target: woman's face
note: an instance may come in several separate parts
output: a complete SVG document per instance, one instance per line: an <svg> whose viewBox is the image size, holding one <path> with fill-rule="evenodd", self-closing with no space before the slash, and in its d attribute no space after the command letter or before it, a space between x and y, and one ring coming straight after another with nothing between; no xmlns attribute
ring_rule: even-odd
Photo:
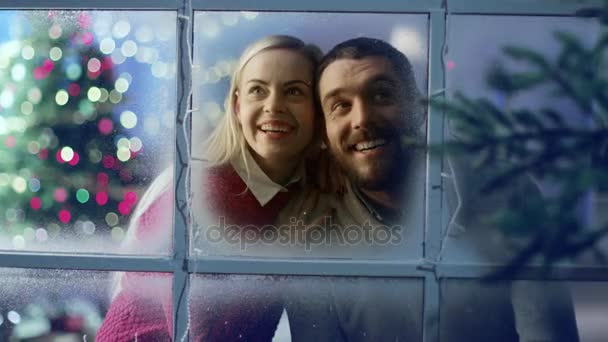
<svg viewBox="0 0 608 342"><path fill-rule="evenodd" d="M263 165L284 165L288 167L299 161L305 148L310 144L313 136L315 109L313 99L314 93L312 88L313 76L313 64L299 52L287 49L270 49L261 52L251 58L242 70L235 103L235 111L250 150L257 162Z"/></svg>

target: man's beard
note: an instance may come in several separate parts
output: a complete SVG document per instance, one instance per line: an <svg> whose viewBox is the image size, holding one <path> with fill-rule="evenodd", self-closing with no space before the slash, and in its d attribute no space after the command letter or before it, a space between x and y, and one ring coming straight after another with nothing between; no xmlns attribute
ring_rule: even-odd
<svg viewBox="0 0 608 342"><path fill-rule="evenodd" d="M352 136L347 139L342 147L343 150L348 150L353 145L361 140L379 138L379 137L389 140L385 148L389 148L393 149L392 153L387 157L373 161L373 163L362 168L362 165L352 165L356 158L350 158L346 160L340 158L334 154L334 157L338 162L350 181L361 189L372 191L391 191L398 187L407 179L411 165L411 161L415 152L411 148L407 147L402 144L401 138L405 133L397 127L386 125L380 127L371 127Z"/></svg>
<svg viewBox="0 0 608 342"><path fill-rule="evenodd" d="M364 190L375 191L390 191L394 190L404 183L408 176L411 167L410 159L400 146L390 162L390 165L384 167L376 165L372 165L371 168L379 169L380 172L370 175L356 167L352 166L352 165L346 168L347 175L351 182L359 188ZM388 161L382 160L375 163L385 163Z"/></svg>

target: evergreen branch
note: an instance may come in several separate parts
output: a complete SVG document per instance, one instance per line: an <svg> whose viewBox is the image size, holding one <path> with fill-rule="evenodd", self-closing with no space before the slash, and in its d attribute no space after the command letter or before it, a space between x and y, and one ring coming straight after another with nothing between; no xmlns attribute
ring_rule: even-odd
<svg viewBox="0 0 608 342"><path fill-rule="evenodd" d="M604 52L604 49L608 48L608 32L603 32L600 36L592 50L592 56L591 56L593 60L599 63L602 61L602 57Z"/></svg>
<svg viewBox="0 0 608 342"><path fill-rule="evenodd" d="M527 110L518 110L513 112L513 115L517 121L523 126L532 129L530 130L541 131L545 128L543 124L531 111Z"/></svg>
<svg viewBox="0 0 608 342"><path fill-rule="evenodd" d="M591 70L595 71L602 70L602 65L606 63L605 58L605 49L608 48L608 32L603 32L605 33L601 33L595 44L595 46L591 49L589 57L589 61L588 63L591 69ZM592 77L598 78L602 76L601 73L595 73ZM601 84L601 79L598 80Z"/></svg>
<svg viewBox="0 0 608 342"><path fill-rule="evenodd" d="M530 242L511 259L507 266L483 278L484 281L493 282L501 280L514 278L523 267L531 262L536 255L541 255L545 256L544 266L548 270L554 262L568 258L575 257L586 250L593 248L603 238L608 235L608 225L594 231L589 234L583 239L575 243L567 243L567 236L573 235L578 229L572 229L571 224L562 224L549 238L546 231L539 231ZM598 258L604 258L603 254L595 249L600 254Z"/></svg>
<svg viewBox="0 0 608 342"><path fill-rule="evenodd" d="M608 259L605 253L596 245L594 245L591 249L594 257L600 264L604 265L608 264Z"/></svg>
<svg viewBox="0 0 608 342"><path fill-rule="evenodd" d="M512 46L507 46L503 48L503 52L510 57L515 60L523 60L527 61L533 65L537 66L541 72L545 72L549 70L550 66L544 56L530 49Z"/></svg>
<svg viewBox="0 0 608 342"><path fill-rule="evenodd" d="M527 63L531 71L513 72L497 64L487 74L486 80L490 87L511 95L543 85L550 85L561 95L575 104L577 117L564 115L558 110L545 107L539 110L522 109L506 113L487 99L472 100L457 93L452 102L443 105L449 118L456 122L461 140L447 143L445 147L461 152L477 154L473 164L480 168L494 167L490 181L482 184L481 193L485 194L505 186L527 173L553 182L561 192L555 199L531 200L528 193L511 196L506 212L498 220L499 226L509 232L526 230L531 233L527 244L520 250L506 267L488 276L486 280L512 279L518 271L537 256L542 256L547 272L555 261L569 257L574 257L587 250L593 250L599 240L608 235L608 225L589 233L577 217L574 208L591 188L606 191L608 184L606 177L608 166L608 83L605 72L608 32L603 31L589 50L575 35L565 32L553 33L561 51L555 60L529 49L509 46L502 50L511 60ZM584 9L577 14L598 17L605 29L608 24L608 0L604 0L603 8ZM576 126L570 127L565 118L594 120L594 129L580 129ZM536 215L526 207L541 205L545 210ZM498 161L508 161L506 166L499 165Z"/></svg>
<svg viewBox="0 0 608 342"><path fill-rule="evenodd" d="M512 259L508 262L507 266L482 278L482 281L487 282L494 282L505 279L513 279L514 277L525 265L529 263L542 247L544 237L542 233L537 233L533 240Z"/></svg>
<svg viewBox="0 0 608 342"><path fill-rule="evenodd" d="M545 165L549 164L559 158L568 154L569 150L575 152L592 145L596 143L596 139L591 138L587 139L583 139L568 149L558 150L548 150L526 163L521 163L512 167L511 168L495 177L485 184L480 190L482 194L486 194L495 190L503 187L512 179L524 173L536 170Z"/></svg>
<svg viewBox="0 0 608 342"><path fill-rule="evenodd" d="M575 36L570 33L561 31L554 32L555 38L561 43L562 47L562 52L558 60L558 66L562 67L568 67L569 57L575 57L577 62L583 61L587 61L588 53L582 45L576 36Z"/></svg>
<svg viewBox="0 0 608 342"><path fill-rule="evenodd" d="M520 175L524 174L529 171L536 169L543 165L553 161L563 154L558 152L554 152L552 153L547 153L534 159L531 161L514 166L496 176L484 184L480 190L480 194L487 194L504 187L513 179Z"/></svg>
<svg viewBox="0 0 608 342"><path fill-rule="evenodd" d="M555 69L551 68L549 73L551 77L559 86L565 94L572 98L572 99L579 108L581 110L582 114L587 116L591 115L592 109L591 104L588 98L586 99L584 94L574 85L572 81L565 77L559 69Z"/></svg>
<svg viewBox="0 0 608 342"><path fill-rule="evenodd" d="M496 123L504 127L509 129L513 127L513 124L505 114L505 113L501 111L490 101L486 99L482 98L477 100L478 106L485 112L490 114L494 119Z"/></svg>
<svg viewBox="0 0 608 342"><path fill-rule="evenodd" d="M469 116L478 120L478 125L475 125L475 128L481 132L484 137L489 133L494 133L496 124L492 121L493 116L485 115L486 114L482 107L478 105L477 101L469 99L459 92L456 92L454 96L456 101L456 102L460 104L463 111L467 112Z"/></svg>
<svg viewBox="0 0 608 342"><path fill-rule="evenodd" d="M444 99L430 99L430 104L443 111L448 117L453 119L457 122L468 126L468 129L464 129L470 133L477 131L488 133L484 130L478 130L479 127L483 127L486 129L490 128L487 122L480 120L479 116L474 112L472 113L459 106L456 102L449 101Z"/></svg>
<svg viewBox="0 0 608 342"><path fill-rule="evenodd" d="M492 88L505 93L510 94L536 87L541 84L544 83L548 80L547 73L543 71L536 72L508 73L503 67L496 65L490 69L486 77L486 83Z"/></svg>
<svg viewBox="0 0 608 342"><path fill-rule="evenodd" d="M583 138L581 139L590 140L608 138L608 129L604 128L595 130L580 130L568 128L553 128L535 132L529 132L513 133L501 136L495 136L483 141L467 143L468 147L475 149L482 147L488 147L503 144L516 143L525 144L525 141L531 141L536 140L545 141L549 144L553 144L557 138L565 140L570 139ZM447 144L463 144L459 142L451 142Z"/></svg>
<svg viewBox="0 0 608 342"><path fill-rule="evenodd" d="M565 247L561 252L566 256L575 256L595 245L599 241L603 238L608 235L608 225L594 231L589 234L582 240Z"/></svg>
<svg viewBox="0 0 608 342"><path fill-rule="evenodd" d="M600 80L596 82L595 88L594 97L597 101L598 108L597 109L598 115L604 119L604 120L608 120L608 80Z"/></svg>
<svg viewBox="0 0 608 342"><path fill-rule="evenodd" d="M566 126L564 122L563 117L561 114L554 110L550 108L541 108L540 113L552 123L555 127L559 128L563 128Z"/></svg>

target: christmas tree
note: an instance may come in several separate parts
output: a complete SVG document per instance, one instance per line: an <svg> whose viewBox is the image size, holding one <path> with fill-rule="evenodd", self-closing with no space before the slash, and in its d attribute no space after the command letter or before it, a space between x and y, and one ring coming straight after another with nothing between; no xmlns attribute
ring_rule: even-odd
<svg viewBox="0 0 608 342"><path fill-rule="evenodd" d="M112 226L125 225L137 199L136 192L129 189L142 182L134 159L142 149L141 139L129 136L124 132L136 124L137 116L129 110L123 110L118 119L114 113L119 105L125 102L127 90L131 81L128 76L117 75L112 58L97 39L92 29L93 19L90 13L81 11L37 12L20 12L16 16L23 25L20 38L1 43L0 53L0 234L6 242L0 248L30 248L28 241L42 243L63 236L108 234Z"/></svg>
<svg viewBox="0 0 608 342"><path fill-rule="evenodd" d="M549 272L550 266L561 260L573 260L584 253L593 255L596 262L606 263L605 251L598 244L608 233L608 225L581 213L589 198L608 191L608 73L608 0L602 8L590 8L579 11L579 15L593 18L601 22L601 34L591 48L585 47L577 36L564 32L556 32L555 37L560 43L560 53L556 56L545 56L533 50L519 47L505 47L504 52L510 59L526 63L528 67L526 71L512 71L499 64L486 74L489 87L504 94L508 99L537 87L551 87L555 96L572 100L582 114L573 119L573 114L550 108L531 109L500 106L485 98L473 99L458 93L451 99L431 99L431 105L443 110L458 137L445 145L449 154L474 156L476 169L492 175L482 188L480 196L491 194L513 186L523 178L530 176L557 189L557 196L532 196L528 193L516 192L510 194L507 207L497 209L493 216L493 223L508 235L528 237L527 242L503 271L492 277L512 277L524 265L539 257Z"/></svg>

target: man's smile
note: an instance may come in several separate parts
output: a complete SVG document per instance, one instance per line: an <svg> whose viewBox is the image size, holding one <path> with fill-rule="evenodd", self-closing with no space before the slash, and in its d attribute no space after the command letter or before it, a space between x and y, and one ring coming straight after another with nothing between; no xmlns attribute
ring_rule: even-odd
<svg viewBox="0 0 608 342"><path fill-rule="evenodd" d="M367 140L354 144L351 148L358 152L362 152L372 150L383 146L387 144L388 142L386 139L382 138L379 138L375 139Z"/></svg>

